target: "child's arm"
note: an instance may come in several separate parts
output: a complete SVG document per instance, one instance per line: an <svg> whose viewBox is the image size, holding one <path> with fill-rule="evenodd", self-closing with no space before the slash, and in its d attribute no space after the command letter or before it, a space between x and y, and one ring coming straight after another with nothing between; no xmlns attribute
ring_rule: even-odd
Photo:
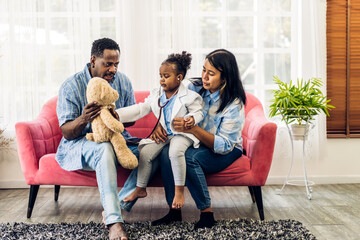
<svg viewBox="0 0 360 240"><path fill-rule="evenodd" d="M190 116L192 117L189 117L185 119L185 123L183 124L185 124L185 128L189 129L195 125L195 122L194 117Z"/></svg>
<svg viewBox="0 0 360 240"><path fill-rule="evenodd" d="M151 109L150 104L146 103L141 103L133 105L130 106L117 109L116 108L116 112L119 116L119 121L124 123L129 122L133 122L145 116L151 112Z"/></svg>
<svg viewBox="0 0 360 240"><path fill-rule="evenodd" d="M116 112L119 116L119 121L123 122L124 123L133 122L145 116L151 112L152 111L151 104L156 98L156 93L153 89L150 94L145 100L144 102L126 107L120 108L115 110Z"/></svg>
<svg viewBox="0 0 360 240"><path fill-rule="evenodd" d="M203 101L201 96L197 94L197 96L194 101L187 106L188 111L189 113L184 116L185 122L185 127L192 125L191 126L191 127L197 124L203 119L203 115L202 104ZM186 124L187 120L187 119L191 118L193 119L193 123L192 124L192 120L188 120L190 124Z"/></svg>

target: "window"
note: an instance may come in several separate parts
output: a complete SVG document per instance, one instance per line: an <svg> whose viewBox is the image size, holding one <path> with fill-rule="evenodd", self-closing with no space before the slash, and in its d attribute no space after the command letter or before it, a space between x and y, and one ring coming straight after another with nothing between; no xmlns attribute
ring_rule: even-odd
<svg viewBox="0 0 360 240"><path fill-rule="evenodd" d="M189 13L186 17L190 18L190 24L185 27L189 28L188 33L191 38L189 45L190 52L193 53L194 62L191 70L189 76L200 76L200 71L206 54L217 48L225 48L230 51L236 56L243 83L244 83L246 91L251 92L261 99L263 103L268 102L271 96L268 90L274 88L273 80L273 75L277 75L282 79L290 81L292 76L291 69L292 53L296 50L296 45L291 43L294 32L291 25L298 20L292 17L296 11L296 6L292 4L292 0L273 0L269 1L257 0L229 0L225 1L217 0L197 0L189 2ZM163 1L159 13L159 22L158 35L171 29L178 29L174 23L177 19L172 13L175 7L172 1ZM176 47L173 43L177 41L166 35L159 45L159 52L163 59L168 53L173 52ZM172 36L179 34L175 33Z"/></svg>
<svg viewBox="0 0 360 240"><path fill-rule="evenodd" d="M98 0L87 1L71 0L59 0L55 1L39 0L24 1L18 0L6 0L0 10L0 56L1 91L0 116L5 124L34 119L38 114L42 105L49 99L56 95L61 84L71 75L82 70L90 58L91 41L103 37L110 37L118 42L121 49L120 70L130 77L135 90L148 90L158 86L158 67L168 54L185 50L193 54L193 62L187 77L200 77L205 55L216 48L225 48L235 53L246 91L253 93L267 106L271 95L268 90L273 88L272 77L276 75L287 82L297 77L297 51L296 28L299 22L298 15L298 1L290 0L186 0L182 1L170 0L132 1Z"/></svg>

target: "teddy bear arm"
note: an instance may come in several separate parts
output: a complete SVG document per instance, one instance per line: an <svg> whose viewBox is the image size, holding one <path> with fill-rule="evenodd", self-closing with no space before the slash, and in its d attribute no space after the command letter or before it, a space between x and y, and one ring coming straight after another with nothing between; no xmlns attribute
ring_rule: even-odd
<svg viewBox="0 0 360 240"><path fill-rule="evenodd" d="M113 146L117 159L121 166L127 169L133 169L137 167L138 165L138 161L136 157L128 147L127 148L126 142L123 136L119 133L114 133L111 138L111 142Z"/></svg>
<svg viewBox="0 0 360 240"><path fill-rule="evenodd" d="M100 115L101 119L102 119L104 124L110 129L114 132L118 132L120 133L124 131L124 127L123 124L113 117L109 110L107 109L102 109Z"/></svg>

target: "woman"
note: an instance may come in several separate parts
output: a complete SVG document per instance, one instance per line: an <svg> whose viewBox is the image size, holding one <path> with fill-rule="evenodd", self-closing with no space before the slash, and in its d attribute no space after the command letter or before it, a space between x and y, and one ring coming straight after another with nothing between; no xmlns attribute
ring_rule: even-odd
<svg viewBox="0 0 360 240"><path fill-rule="evenodd" d="M221 171L230 165L242 155L242 139L241 134L244 124L245 119L244 106L246 99L245 92L241 81L237 63L234 55L228 51L223 49L219 49L207 54L203 68L202 77L188 87L197 92L203 97L204 103L203 109L204 119L196 126L189 128L185 127L185 123L183 118L174 118L173 123L174 129L179 132L190 133L200 140L201 144L199 148L189 147L185 154L186 160L186 184L201 213L199 221L195 224L195 228L212 227L215 223L213 212L211 208L211 202L204 173L213 173ZM168 154L168 148L164 148L161 154L160 161L163 182L165 189L167 203L170 207L169 213L161 219L152 222L152 225L167 224L174 221L181 221L181 209L176 209L171 207L173 201L175 189L171 166ZM154 138L163 141L166 139L166 133L159 127L154 134Z"/></svg>

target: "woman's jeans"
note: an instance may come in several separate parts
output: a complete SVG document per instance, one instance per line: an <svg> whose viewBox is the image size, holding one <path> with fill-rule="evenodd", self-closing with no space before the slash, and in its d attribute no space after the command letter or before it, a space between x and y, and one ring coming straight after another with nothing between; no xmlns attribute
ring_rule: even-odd
<svg viewBox="0 0 360 240"><path fill-rule="evenodd" d="M231 152L225 155L217 154L205 146L202 145L198 148L189 147L185 154L186 160L186 184L196 204L198 209L202 210L211 206L211 202L207 184L205 177L205 173L215 173L223 170L233 163L237 159L242 156L242 151L236 148ZM175 187L170 161L168 155L168 146L162 150L160 160L162 178L165 190L166 198L168 205L171 206L172 204L175 192Z"/></svg>
<svg viewBox="0 0 360 240"><path fill-rule="evenodd" d="M97 143L89 141L84 141L82 150L82 154L83 170L95 170L99 190L100 194L101 202L105 212L105 221L106 225L119 222L123 222L121 214L120 206L119 201L117 194L117 168L118 162L113 149L111 143L107 142L101 143ZM137 145L128 144L128 146L136 156L138 156Z"/></svg>
<svg viewBox="0 0 360 240"><path fill-rule="evenodd" d="M226 168L242 155L241 150L235 148L233 151L225 155L217 154L208 148L201 145L199 148L195 149L192 147L188 148L185 154L186 160L186 184L197 206L197 208L201 210L211 206L211 202L204 173L216 173ZM173 205L172 204L175 192L175 185L171 167L171 163L169 157L169 147L167 144L158 157L161 158L153 161L152 176L157 168L156 164L160 163L162 178L165 190L166 199L169 206ZM119 194L121 208L129 212L136 201L126 202L121 201L136 189L137 169L133 170Z"/></svg>

